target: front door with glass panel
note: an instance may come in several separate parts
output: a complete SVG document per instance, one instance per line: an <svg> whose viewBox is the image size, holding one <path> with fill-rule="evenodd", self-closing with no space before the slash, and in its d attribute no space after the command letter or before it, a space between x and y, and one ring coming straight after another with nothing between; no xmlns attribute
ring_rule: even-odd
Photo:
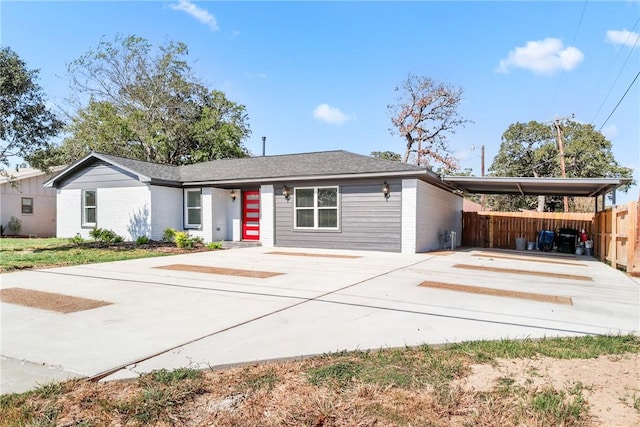
<svg viewBox="0 0 640 427"><path fill-rule="evenodd" d="M260 236L259 220L260 220L260 191L244 191L242 197L243 201L242 226L242 240L259 240Z"/></svg>

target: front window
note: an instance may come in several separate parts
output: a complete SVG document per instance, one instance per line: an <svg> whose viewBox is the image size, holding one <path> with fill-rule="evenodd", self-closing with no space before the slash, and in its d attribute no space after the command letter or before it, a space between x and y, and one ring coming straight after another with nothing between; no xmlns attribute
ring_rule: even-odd
<svg viewBox="0 0 640 427"><path fill-rule="evenodd" d="M202 212L201 205L201 192L200 188L195 190L185 190L186 195L185 200L186 202L185 207L186 227L189 228L199 228L201 225Z"/></svg>
<svg viewBox="0 0 640 427"><path fill-rule="evenodd" d="M317 187L313 188L296 188L294 197L295 203L295 228L320 229L338 229L338 187Z"/></svg>
<svg viewBox="0 0 640 427"><path fill-rule="evenodd" d="M22 198L21 199L21 213L24 214L33 214L33 198L30 198L24 197Z"/></svg>
<svg viewBox="0 0 640 427"><path fill-rule="evenodd" d="M97 195L96 190L83 190L82 222L82 226L96 226L97 212Z"/></svg>

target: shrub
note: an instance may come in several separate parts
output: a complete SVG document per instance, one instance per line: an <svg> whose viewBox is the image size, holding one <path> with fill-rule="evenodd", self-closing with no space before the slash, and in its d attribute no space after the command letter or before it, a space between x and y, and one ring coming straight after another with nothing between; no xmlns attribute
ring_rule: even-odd
<svg viewBox="0 0 640 427"><path fill-rule="evenodd" d="M123 238L115 233L115 232L111 230L94 227L89 233L90 235L95 241L103 243L119 243L123 242Z"/></svg>
<svg viewBox="0 0 640 427"><path fill-rule="evenodd" d="M207 244L207 248L211 250L215 250L222 249L223 245L223 242L221 241L219 242L211 242Z"/></svg>
<svg viewBox="0 0 640 427"><path fill-rule="evenodd" d="M177 248L183 248L192 249L198 245L203 245L203 237L191 236L189 235L188 231L176 231L174 236L174 240Z"/></svg>
<svg viewBox="0 0 640 427"><path fill-rule="evenodd" d="M69 239L70 242L78 245L83 243L84 241L84 240L80 234L81 233L75 233L77 234L73 237Z"/></svg>
<svg viewBox="0 0 640 427"><path fill-rule="evenodd" d="M22 228L22 224L20 220L17 218L13 216L11 216L6 228L6 232L10 235L16 235L20 234Z"/></svg>
<svg viewBox="0 0 640 427"><path fill-rule="evenodd" d="M144 245L149 243L149 238L146 236L145 235L137 237L136 241L136 245Z"/></svg>
<svg viewBox="0 0 640 427"><path fill-rule="evenodd" d="M193 239L188 235L190 234L186 231L176 231L174 234L174 240L177 248L186 248L190 249L194 247L195 243Z"/></svg>
<svg viewBox="0 0 640 427"><path fill-rule="evenodd" d="M96 241L98 241L99 240L101 235L102 229L95 227L89 232L89 235Z"/></svg>
<svg viewBox="0 0 640 427"><path fill-rule="evenodd" d="M175 235L178 231L174 228L165 228L163 232L163 241L168 242L174 242L175 240Z"/></svg>

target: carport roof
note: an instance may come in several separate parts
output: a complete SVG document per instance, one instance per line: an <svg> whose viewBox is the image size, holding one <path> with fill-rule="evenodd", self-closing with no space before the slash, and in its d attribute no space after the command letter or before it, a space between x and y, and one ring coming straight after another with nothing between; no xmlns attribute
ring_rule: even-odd
<svg viewBox="0 0 640 427"><path fill-rule="evenodd" d="M481 194L510 194L556 196L594 197L611 192L621 186L631 182L631 178L546 178L524 177L480 177L458 176L446 176L442 178L445 183L463 192Z"/></svg>

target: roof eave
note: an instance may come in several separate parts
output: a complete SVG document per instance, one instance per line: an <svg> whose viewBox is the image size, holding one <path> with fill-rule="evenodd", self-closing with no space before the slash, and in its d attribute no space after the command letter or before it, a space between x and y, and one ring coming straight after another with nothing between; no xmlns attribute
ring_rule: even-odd
<svg viewBox="0 0 640 427"><path fill-rule="evenodd" d="M94 158L118 167L119 168L138 177L141 182L147 183L152 181L152 179L119 163L105 157L97 153L90 153L81 159L75 162L53 178L45 182L43 186L47 188L55 187L56 189L59 181L79 169L91 159Z"/></svg>

